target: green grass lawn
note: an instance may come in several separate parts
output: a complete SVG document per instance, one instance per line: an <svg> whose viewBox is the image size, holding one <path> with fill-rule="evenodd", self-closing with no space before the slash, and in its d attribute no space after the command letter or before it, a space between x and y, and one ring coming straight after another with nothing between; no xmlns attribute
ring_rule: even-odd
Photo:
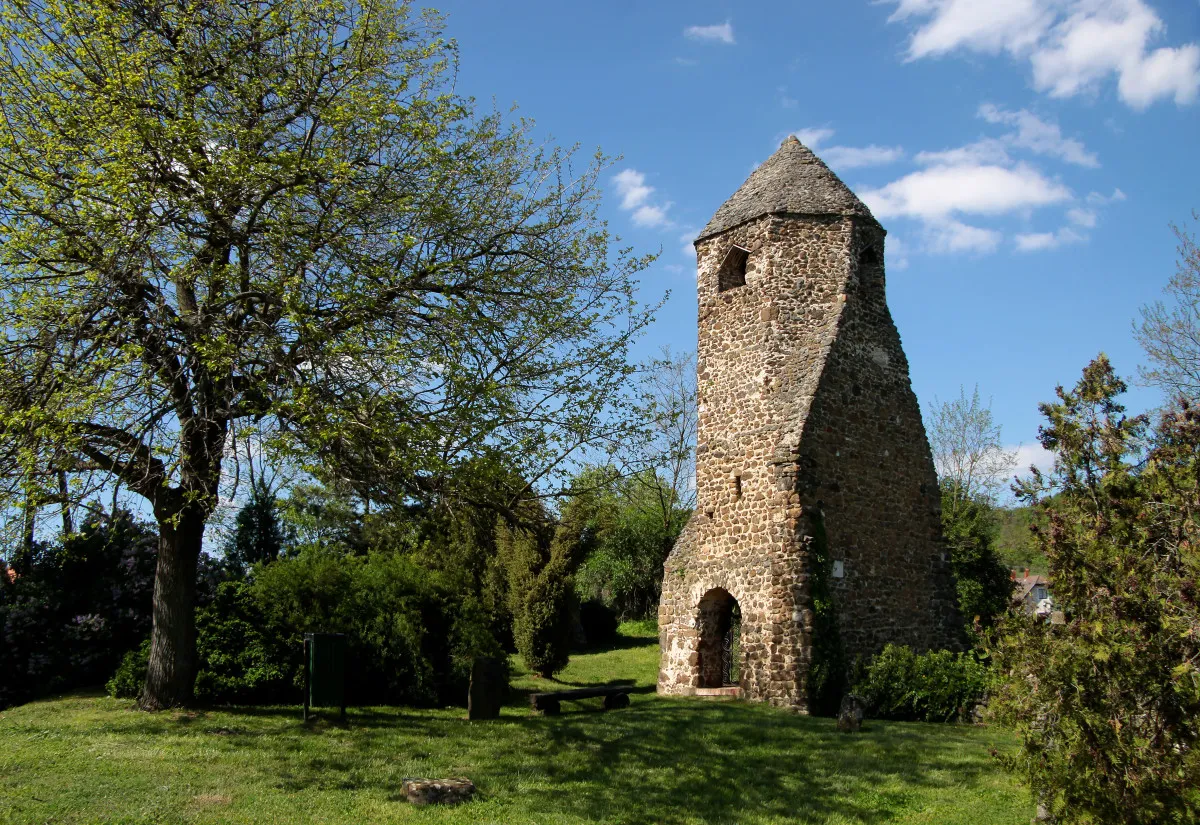
<svg viewBox="0 0 1200 825"><path fill-rule="evenodd" d="M577 656L554 683L518 670L513 687L524 692L610 682L635 685L630 709L598 713L598 699L565 704L561 717L533 717L519 695L496 721L467 723L463 709L351 708L346 725L324 718L304 726L297 708L240 708L151 715L133 710L131 703L87 694L37 702L0 712L0 823L386 823L946 823L950 825L1025 825L1033 814L1029 796L991 762L989 746L1011 747L1011 740L1000 731L961 726L870 722L860 735L838 734L830 719L810 718L743 702L658 698L653 692L658 649L652 629L628 625L616 649ZM457 808L416 808L401 800L402 778L468 776L479 788L478 799Z"/></svg>

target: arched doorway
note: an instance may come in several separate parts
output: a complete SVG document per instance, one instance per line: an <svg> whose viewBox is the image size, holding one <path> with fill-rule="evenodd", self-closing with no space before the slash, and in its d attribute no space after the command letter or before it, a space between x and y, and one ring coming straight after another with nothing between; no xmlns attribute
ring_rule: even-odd
<svg viewBox="0 0 1200 825"><path fill-rule="evenodd" d="M739 604L730 593L722 588L713 588L700 599L698 628L700 637L698 650L699 688L719 688L739 685L741 677L741 616Z"/></svg>

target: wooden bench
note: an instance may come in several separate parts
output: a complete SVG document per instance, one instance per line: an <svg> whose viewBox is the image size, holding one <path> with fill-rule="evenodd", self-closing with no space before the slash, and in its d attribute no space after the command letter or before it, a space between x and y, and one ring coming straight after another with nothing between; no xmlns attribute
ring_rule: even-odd
<svg viewBox="0 0 1200 825"><path fill-rule="evenodd" d="M533 710L544 715L556 715L560 713L562 700L572 700L604 696L603 708L607 711L628 707L630 703L629 694L634 686L604 686L606 687L583 688L563 691L535 693L530 695L530 703Z"/></svg>

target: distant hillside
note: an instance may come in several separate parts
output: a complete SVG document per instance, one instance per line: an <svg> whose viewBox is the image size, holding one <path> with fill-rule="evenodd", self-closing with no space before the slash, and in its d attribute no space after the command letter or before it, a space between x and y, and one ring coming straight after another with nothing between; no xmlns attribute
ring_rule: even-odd
<svg viewBox="0 0 1200 825"><path fill-rule="evenodd" d="M1045 575L1047 571L1046 559L1036 547L1029 529L1035 514L1032 508L1025 506L1008 508L1000 507L995 511L1000 527L1000 532L996 545L997 552L1004 564L1012 568L1022 570L1027 567L1035 574Z"/></svg>

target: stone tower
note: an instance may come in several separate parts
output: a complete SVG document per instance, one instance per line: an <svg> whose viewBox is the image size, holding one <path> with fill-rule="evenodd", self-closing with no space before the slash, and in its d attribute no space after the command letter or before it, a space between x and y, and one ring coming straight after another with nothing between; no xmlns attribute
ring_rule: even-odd
<svg viewBox="0 0 1200 825"><path fill-rule="evenodd" d="M937 480L901 342L885 301L883 229L862 202L807 148L792 136L719 209L696 241L699 284L697 508L666 563L659 614L661 657L658 691L665 694L692 694L736 682L743 697L807 711L807 678L814 652L814 588L828 592L845 661L870 656L892 641L922 649L957 646L960 625L941 527Z"/></svg>

